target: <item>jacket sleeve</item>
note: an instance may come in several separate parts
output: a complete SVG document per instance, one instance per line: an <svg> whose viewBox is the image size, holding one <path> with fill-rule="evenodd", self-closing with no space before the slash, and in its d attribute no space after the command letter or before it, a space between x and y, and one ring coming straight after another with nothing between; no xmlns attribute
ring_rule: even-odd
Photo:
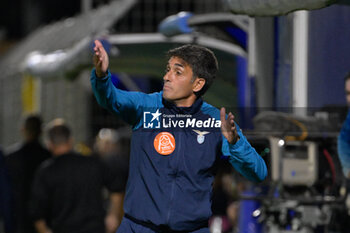
<svg viewBox="0 0 350 233"><path fill-rule="evenodd" d="M337 142L339 160L340 160L344 176L349 178L350 168L350 110L348 113L345 121L338 136L338 144Z"/></svg>
<svg viewBox="0 0 350 233"><path fill-rule="evenodd" d="M265 162L262 158L250 144L245 137L237 124L236 123L237 131L240 138L235 144L231 145L223 135L222 147L222 151L223 155L229 156L229 160L232 166L241 174L248 179L255 182L261 182L266 178L267 174L267 168Z"/></svg>
<svg viewBox="0 0 350 233"><path fill-rule="evenodd" d="M124 121L133 126L139 122L142 117L142 103L144 103L144 99L147 94L139 92L125 91L118 89L114 86L111 80L111 74L108 70L108 75L103 78L97 78L95 71L93 68L91 75L91 83L93 92L99 105L113 113L121 117Z"/></svg>

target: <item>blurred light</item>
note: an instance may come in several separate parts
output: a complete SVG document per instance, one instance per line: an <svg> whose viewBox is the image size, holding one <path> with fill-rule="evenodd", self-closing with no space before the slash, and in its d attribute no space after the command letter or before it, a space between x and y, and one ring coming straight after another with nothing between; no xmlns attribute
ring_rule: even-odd
<svg viewBox="0 0 350 233"><path fill-rule="evenodd" d="M158 31L164 35L169 37L182 34L190 33L194 30L192 28L188 26L187 20L191 17L192 17L192 13L186 12L179 12L178 14L169 16L166 18L159 24Z"/></svg>
<svg viewBox="0 0 350 233"><path fill-rule="evenodd" d="M223 222L221 217L214 217L214 218L211 224L210 228L210 232L215 233L222 233L222 228Z"/></svg>
<svg viewBox="0 0 350 233"><path fill-rule="evenodd" d="M36 51L33 52L28 55L26 65L27 63L27 68L31 69L35 69L39 65L43 67L50 65L56 62L61 62L61 60L65 58L66 54L65 52L61 50L58 50L50 54L41 54L40 52Z"/></svg>
<svg viewBox="0 0 350 233"><path fill-rule="evenodd" d="M108 140L114 142L112 143L116 143L119 139L119 136L116 130L108 128L103 128L99 131L98 136L98 138L101 140Z"/></svg>
<svg viewBox="0 0 350 233"><path fill-rule="evenodd" d="M35 66L41 62L42 58L43 55L38 52L34 52L30 54L28 60L27 65L28 63L28 67L30 67Z"/></svg>
<svg viewBox="0 0 350 233"><path fill-rule="evenodd" d="M281 148L282 147L285 145L285 141L282 139L281 138L278 142L278 144Z"/></svg>
<svg viewBox="0 0 350 233"><path fill-rule="evenodd" d="M256 218L260 216L261 214L261 210L259 209L255 209L257 210L253 211L252 216Z"/></svg>

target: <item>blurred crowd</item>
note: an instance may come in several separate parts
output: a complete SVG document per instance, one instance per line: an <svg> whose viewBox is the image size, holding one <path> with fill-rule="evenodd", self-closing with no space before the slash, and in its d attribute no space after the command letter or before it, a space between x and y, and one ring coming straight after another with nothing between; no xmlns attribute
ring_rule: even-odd
<svg viewBox="0 0 350 233"><path fill-rule="evenodd" d="M41 117L37 115L30 115L23 120L22 130L23 140L8 148L5 152L0 150L0 232L12 233L17 232L26 233L39 232L115 232L120 223L123 213L123 199L128 173L128 164L130 132L122 129L117 130L106 128L101 129L96 136L92 150L82 150L82 146L75 146L73 135L70 128L63 119L55 119L43 127Z"/></svg>
<svg viewBox="0 0 350 233"><path fill-rule="evenodd" d="M8 148L5 152L0 150L0 232L11 233L38 233L61 232L67 233L92 232L116 232L123 216L123 200L128 177L130 142L131 133L129 128L121 128L117 129L107 128L100 129L91 146L83 146L74 142L73 134L70 128L63 119L55 119L43 127L41 118L38 114L25 117L21 128L23 140ZM238 201L238 193L244 189L243 184L235 182L232 167L223 160L213 185L213 216L209 222L212 232L232 232L237 225Z"/></svg>

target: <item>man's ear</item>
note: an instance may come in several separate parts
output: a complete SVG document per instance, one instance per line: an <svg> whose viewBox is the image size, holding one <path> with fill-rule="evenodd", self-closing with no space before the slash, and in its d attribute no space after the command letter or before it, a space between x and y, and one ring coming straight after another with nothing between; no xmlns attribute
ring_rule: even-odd
<svg viewBox="0 0 350 233"><path fill-rule="evenodd" d="M201 78L197 77L193 83L193 92L197 92L201 90L205 84L206 82L207 81L203 78Z"/></svg>

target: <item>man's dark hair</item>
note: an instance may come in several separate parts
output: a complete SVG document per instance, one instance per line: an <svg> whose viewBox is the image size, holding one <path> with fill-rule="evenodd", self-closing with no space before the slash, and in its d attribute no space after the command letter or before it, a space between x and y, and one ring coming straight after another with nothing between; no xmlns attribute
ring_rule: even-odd
<svg viewBox="0 0 350 233"><path fill-rule="evenodd" d="M207 48L198 45L188 44L168 51L167 55L169 59L172 57L177 57L185 61L192 69L193 73L193 77L197 77L205 79L205 84L201 90L195 93L198 97L204 95L204 94L212 84L217 72L218 68L218 63L216 58L213 52Z"/></svg>
<svg viewBox="0 0 350 233"><path fill-rule="evenodd" d="M24 121L24 129L29 138L30 138L34 140L38 140L41 134L42 130L42 121L39 115L30 115L26 117Z"/></svg>
<svg viewBox="0 0 350 233"><path fill-rule="evenodd" d="M71 132L69 128L64 122L62 119L56 119L54 120L48 124L46 131L47 133L47 138L52 144L57 145L63 144L67 143L70 139L71 135Z"/></svg>

